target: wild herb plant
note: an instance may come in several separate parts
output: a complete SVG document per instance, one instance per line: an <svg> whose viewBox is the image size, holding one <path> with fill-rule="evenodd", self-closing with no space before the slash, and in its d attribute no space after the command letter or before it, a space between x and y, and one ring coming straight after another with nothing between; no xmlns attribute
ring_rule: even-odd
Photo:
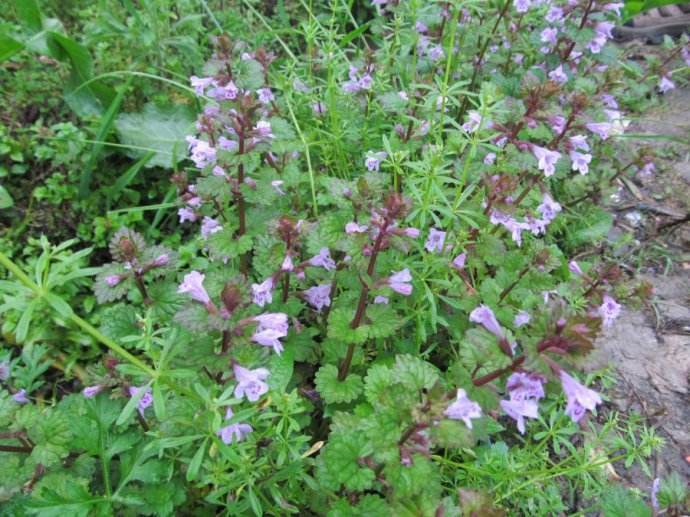
<svg viewBox="0 0 690 517"><path fill-rule="evenodd" d="M302 13L303 47L290 46L276 31L277 44L269 49L216 33L211 59L189 80L201 110L187 139L190 160L169 177L176 190L177 221L158 242L134 228L118 228L109 245L110 262L100 268L93 288L100 308L78 307L81 283L95 272L81 264L90 251L68 252L69 243L52 248L44 241L42 256L22 269L1 252L0 263L16 277L2 282L4 329L18 344L2 356L0 405L3 496L11 514L168 514L489 515L541 515L634 508L638 515L650 515L653 507L680 508L686 495L672 478L643 499L626 491L607 492L609 466L637 464L651 476L646 461L664 441L637 416L604 411L606 378L579 374L578 365L604 326L614 325L624 305L649 296L648 287L620 269L606 247L612 217L597 203L623 174L653 171L651 153L620 154L617 144L627 125L625 111L653 89L666 90L683 75L676 58L688 58L687 43L644 71L607 42L622 4L586 2L425 3L376 0L371 18L361 25L344 3L320 4ZM60 355L66 375L49 391L43 377ZM82 343L92 361L63 360L75 343ZM265 17L247 3L250 14L268 25Z"/></svg>

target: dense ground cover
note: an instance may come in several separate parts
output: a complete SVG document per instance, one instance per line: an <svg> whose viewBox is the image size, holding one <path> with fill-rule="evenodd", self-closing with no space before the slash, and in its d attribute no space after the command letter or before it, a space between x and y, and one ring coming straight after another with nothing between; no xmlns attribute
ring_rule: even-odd
<svg viewBox="0 0 690 517"><path fill-rule="evenodd" d="M619 266L620 252L633 237L608 240L612 220L603 203L618 181L655 173L653 149L626 144L628 119L688 78L688 40L666 41L663 53L640 61L608 42L623 4L603 2L372 2L263 3L147 0L140 2L17 2L0 36L5 104L0 136L1 265L8 275L0 282L3 348L0 352L0 511L7 515L196 514L435 515L680 514L686 491L678 477L655 478L647 463L664 442L640 416L608 410L605 389L615 381L607 371L584 377L577 368L603 326L615 325L623 306L645 303L650 287ZM639 465L649 476L650 493L626 489L614 481L609 464Z"/></svg>

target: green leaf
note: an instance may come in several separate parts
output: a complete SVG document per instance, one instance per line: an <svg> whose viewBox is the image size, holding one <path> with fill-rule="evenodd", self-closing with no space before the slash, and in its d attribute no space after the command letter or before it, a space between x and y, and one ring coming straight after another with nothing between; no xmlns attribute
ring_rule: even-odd
<svg viewBox="0 0 690 517"><path fill-rule="evenodd" d="M123 144L157 150L155 154L144 166L148 168L157 166L167 168L172 168L182 159L186 157L186 145L185 138L189 133L195 118L190 108L186 106L175 106L164 108L150 103L145 105L143 111L139 113L120 114L115 121L115 126L120 140ZM148 152L137 149L131 149L128 154L135 158L140 158Z"/></svg>
<svg viewBox="0 0 690 517"><path fill-rule="evenodd" d="M251 59L240 61L237 66L237 73L235 79L237 86L243 89L255 90L261 87L264 83L264 71L262 66L258 61Z"/></svg>
<svg viewBox="0 0 690 517"><path fill-rule="evenodd" d="M24 45L18 41L4 34L0 34L0 63L8 59L15 54L24 48ZM0 204L0 208L4 208L1 206Z"/></svg>
<svg viewBox="0 0 690 517"><path fill-rule="evenodd" d="M88 81L92 78L92 59L87 49L80 44L66 36L49 30L47 42L53 56L57 59L71 63L71 74L65 85L65 99L69 106L80 116L100 115L106 107L112 104L115 93L110 87L99 81L93 82L83 86Z"/></svg>
<svg viewBox="0 0 690 517"><path fill-rule="evenodd" d="M337 485L342 484L348 490L365 490L370 488L375 477L373 470L361 466L359 460L372 454L372 449L363 433L354 432L343 435L332 436L319 458L319 468L327 471L327 476L333 480Z"/></svg>
<svg viewBox="0 0 690 517"><path fill-rule="evenodd" d="M350 402L358 397L362 390L362 380L360 376L353 374L348 375L344 381L338 381L338 368L333 365L323 365L316 374L315 381L316 387L322 398L328 403L345 403Z"/></svg>
<svg viewBox="0 0 690 517"><path fill-rule="evenodd" d="M39 4L37 0L14 0L15 8L17 16L22 25L34 34L41 31L43 27L43 19Z"/></svg>
<svg viewBox="0 0 690 517"><path fill-rule="evenodd" d="M165 420L167 412L166 413L165 397L162 391L160 386L160 382L154 382L152 391L153 397L153 402L154 412L157 419L161 421Z"/></svg>
<svg viewBox="0 0 690 517"><path fill-rule="evenodd" d="M414 356L405 354L396 357L396 363L393 369L393 377L395 381L403 385L410 390L418 391L424 389L431 389L439 379L439 372L434 366Z"/></svg>
<svg viewBox="0 0 690 517"><path fill-rule="evenodd" d="M328 337L341 341L347 344L351 343L358 344L364 343L367 339L369 334L369 329L365 326L361 326L356 329L352 329L350 325L355 311L348 308L338 308L331 311L328 322Z"/></svg>
<svg viewBox="0 0 690 517"><path fill-rule="evenodd" d="M186 477L187 481L192 481L197 477L205 452L208 440L209 439L205 439L199 448L194 455L189 465L186 473Z"/></svg>
<svg viewBox="0 0 690 517"><path fill-rule="evenodd" d="M284 392L292 376L294 364L293 353L290 348L286 348L281 355L273 354L269 361L268 368L271 373L267 381L270 388L279 393Z"/></svg>

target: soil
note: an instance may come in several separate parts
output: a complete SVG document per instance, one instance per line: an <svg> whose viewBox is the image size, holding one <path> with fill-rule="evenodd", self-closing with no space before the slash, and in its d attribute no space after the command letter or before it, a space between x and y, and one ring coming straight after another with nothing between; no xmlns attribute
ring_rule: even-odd
<svg viewBox="0 0 690 517"><path fill-rule="evenodd" d="M634 410L643 415L666 441L666 447L652 460L653 476L663 476L675 471L688 483L690 480L690 233L690 88L674 90L664 97L662 104L631 125L626 132L633 134L666 135L673 138L644 140L644 144L654 148L664 158L655 160L657 172L647 176L640 175L621 186L612 206L618 228L633 228L645 260L634 264L623 264L642 271L640 276L654 286L654 295L647 307L638 310L626 308L614 325L601 334L586 367L591 370L611 365L617 372L618 382L609 395L612 407L624 414ZM648 493L652 480L639 469L625 469L616 465L616 472L629 484ZM613 231L612 238L621 233ZM644 254L645 248L654 252Z"/></svg>

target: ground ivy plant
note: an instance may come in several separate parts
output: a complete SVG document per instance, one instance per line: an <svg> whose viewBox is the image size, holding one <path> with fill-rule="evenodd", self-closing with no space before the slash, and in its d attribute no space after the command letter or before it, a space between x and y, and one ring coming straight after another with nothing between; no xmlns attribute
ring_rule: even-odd
<svg viewBox="0 0 690 517"><path fill-rule="evenodd" d="M55 247L42 240L42 254L19 266L0 252L0 263L12 274L1 282L3 332L9 345L0 354L1 496L9 515L313 514L318 515L543 515L628 508L640 515L680 506L684 495L676 479L656 480L651 495L607 490L607 467L617 461L649 470L645 461L664 441L638 417L605 410L607 373L585 376L577 368L603 327L614 325L624 305L648 298L650 289L618 266L606 240L613 219L599 203L626 174L654 174L653 154L645 148L621 152L628 112L653 90L666 91L682 78L689 58L685 40L643 67L608 42L623 4L587 1L427 2L374 0L363 23L337 1L307 8L301 27L305 45L292 48L278 35L275 48L262 48L219 31L212 39L212 56L190 81L200 113L186 140L189 160L169 177L176 190L176 216L167 226L170 236L154 242L136 226L113 230L107 258L97 271L86 266L91 249L71 252L72 241ZM84 288L93 275L96 307Z"/></svg>

